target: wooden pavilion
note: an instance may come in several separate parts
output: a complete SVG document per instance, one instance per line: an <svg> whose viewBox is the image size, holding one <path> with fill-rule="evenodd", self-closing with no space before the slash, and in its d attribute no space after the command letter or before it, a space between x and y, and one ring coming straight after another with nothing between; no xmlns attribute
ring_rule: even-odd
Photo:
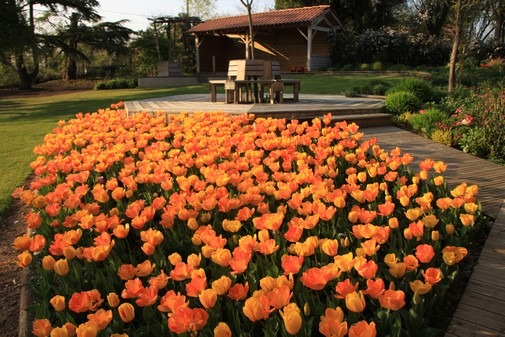
<svg viewBox="0 0 505 337"><path fill-rule="evenodd" d="M254 30L254 53L256 59L280 61L282 71L294 71L298 72L313 71L326 67L331 64L330 50L328 37L343 27L334 12L329 5L317 6L279 10L253 14L252 19ZM229 60L246 58L246 47L249 43L249 23L247 14L242 16L225 17L209 20L195 26L188 31L195 36L197 67L197 73L205 73L226 72Z"/></svg>

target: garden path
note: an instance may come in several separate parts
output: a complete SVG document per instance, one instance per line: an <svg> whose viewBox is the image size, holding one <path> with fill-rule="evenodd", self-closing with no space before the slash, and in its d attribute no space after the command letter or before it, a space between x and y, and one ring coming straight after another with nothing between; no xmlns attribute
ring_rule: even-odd
<svg viewBox="0 0 505 337"><path fill-rule="evenodd" d="M387 127L369 128L362 130L367 138L377 137L380 146L388 151L397 146L401 148L403 152L409 152L415 159L414 163L418 163L428 157L434 160L442 160L449 166L444 176L450 186L455 186L462 182L479 185L479 198L484 212L495 220L489 235L447 331L444 337L493 336L505 336L505 294L503 290L505 283L505 167L487 161L435 142L396 127Z"/></svg>

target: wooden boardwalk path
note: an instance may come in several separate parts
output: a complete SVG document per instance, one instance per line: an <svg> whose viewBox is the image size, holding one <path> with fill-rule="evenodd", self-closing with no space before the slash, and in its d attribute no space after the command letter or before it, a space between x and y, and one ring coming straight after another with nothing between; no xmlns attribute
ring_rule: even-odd
<svg viewBox="0 0 505 337"><path fill-rule="evenodd" d="M505 336L505 189L505 167L491 163L448 147L395 127L379 127L362 129L367 138L376 137L380 146L387 150L399 146L403 152L408 152L414 157L416 163L428 157L434 160L443 160L449 167L444 175L448 183L452 186L465 182L478 185L479 189L478 197L486 214L495 219L493 226L483 249L448 329L444 337L494 336L499 337Z"/></svg>

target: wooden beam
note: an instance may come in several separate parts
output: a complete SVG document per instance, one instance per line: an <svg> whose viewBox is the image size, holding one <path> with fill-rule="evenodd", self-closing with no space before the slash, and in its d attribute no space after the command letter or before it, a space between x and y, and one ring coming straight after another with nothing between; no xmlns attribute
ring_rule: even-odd
<svg viewBox="0 0 505 337"><path fill-rule="evenodd" d="M311 61L312 45L313 33L312 26L308 26L307 35L307 71L311 72Z"/></svg>
<svg viewBox="0 0 505 337"><path fill-rule="evenodd" d="M203 43L204 38L203 37L201 42L199 39L199 37L196 33L195 36L195 50L196 56L195 54L196 60L196 72L199 73L200 73L200 48L202 41Z"/></svg>

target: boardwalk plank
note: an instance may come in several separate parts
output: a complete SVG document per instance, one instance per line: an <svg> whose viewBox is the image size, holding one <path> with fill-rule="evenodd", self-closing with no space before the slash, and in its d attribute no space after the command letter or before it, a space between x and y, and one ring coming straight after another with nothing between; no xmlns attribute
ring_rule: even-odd
<svg viewBox="0 0 505 337"><path fill-rule="evenodd" d="M451 326L448 328L447 333L458 337L503 337L503 333L495 330L490 329L490 327L484 326L464 320L454 316Z"/></svg>
<svg viewBox="0 0 505 337"><path fill-rule="evenodd" d="M499 336L505 336L505 316L496 314L489 311L480 309L476 310L476 308L460 302L457 312L453 316L453 322L451 326L455 323L454 321L466 321L471 325L484 328L494 332L499 333ZM476 312L480 313L476 318L475 316ZM449 327L448 331L451 331Z"/></svg>

